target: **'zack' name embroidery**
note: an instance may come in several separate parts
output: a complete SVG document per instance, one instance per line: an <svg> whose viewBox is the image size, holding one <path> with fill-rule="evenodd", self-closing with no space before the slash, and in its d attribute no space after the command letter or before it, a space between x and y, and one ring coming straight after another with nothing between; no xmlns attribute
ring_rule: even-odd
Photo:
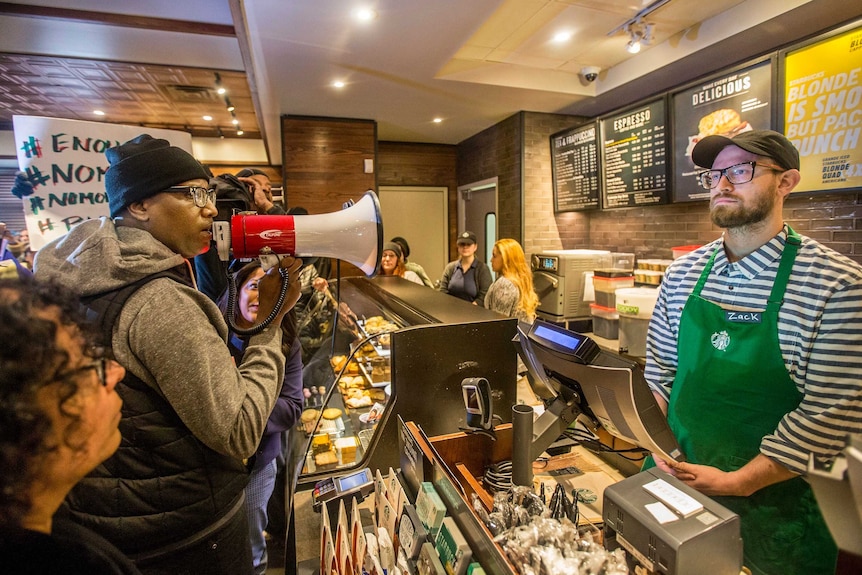
<svg viewBox="0 0 862 575"><path fill-rule="evenodd" d="M749 312L725 311L725 317L726 321L737 323L750 323L757 324L761 323L762 316L762 312Z"/></svg>

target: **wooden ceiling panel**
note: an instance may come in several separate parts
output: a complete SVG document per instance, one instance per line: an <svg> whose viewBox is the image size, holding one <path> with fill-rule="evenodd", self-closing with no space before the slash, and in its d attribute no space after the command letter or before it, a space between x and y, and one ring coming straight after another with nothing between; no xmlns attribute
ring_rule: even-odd
<svg viewBox="0 0 862 575"><path fill-rule="evenodd" d="M236 108L235 115L248 138L260 138L259 129L246 76L242 72L93 60L0 53L0 128L11 129L12 115L36 115L93 121L94 120L184 130L198 137L213 137L222 134L226 137L235 136L237 128L230 122L233 118L227 110L225 97L216 93L218 77L222 86L228 89L226 96ZM101 119L93 116L93 110L99 108L107 114ZM203 120L204 115L213 116L212 122Z"/></svg>

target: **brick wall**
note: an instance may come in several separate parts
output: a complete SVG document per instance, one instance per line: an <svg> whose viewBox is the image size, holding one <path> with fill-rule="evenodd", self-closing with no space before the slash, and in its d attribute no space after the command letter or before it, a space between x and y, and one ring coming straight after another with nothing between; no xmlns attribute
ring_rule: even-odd
<svg viewBox="0 0 862 575"><path fill-rule="evenodd" d="M458 185L462 186L494 177L498 177L498 233L500 238L514 238L521 242L521 210L522 190L521 169L522 131L521 120L523 113L514 115L487 129L469 138L458 145Z"/></svg>
<svg viewBox="0 0 862 575"><path fill-rule="evenodd" d="M640 258L670 258L672 246L702 244L719 237L722 231L711 223L706 202L681 203L658 206L554 214L549 137L555 132L584 123L586 119L582 117L525 112L520 114L523 145L523 246L527 254L552 249L594 248L635 253ZM862 264L862 193L845 193L806 193L792 196L785 202L784 219L798 232L813 238ZM518 237L504 233L502 213L500 219L500 237ZM496 134L495 128L509 122L511 118L482 133ZM482 178L493 177L494 173L483 173ZM459 172L459 185L466 183ZM507 224L506 230L513 228L514 224Z"/></svg>

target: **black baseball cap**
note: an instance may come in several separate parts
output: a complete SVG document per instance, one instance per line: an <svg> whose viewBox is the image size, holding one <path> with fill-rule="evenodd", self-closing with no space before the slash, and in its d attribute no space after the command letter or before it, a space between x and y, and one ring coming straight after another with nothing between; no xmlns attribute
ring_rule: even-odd
<svg viewBox="0 0 862 575"><path fill-rule="evenodd" d="M465 231L458 236L456 244L476 244L477 240L476 236L473 232Z"/></svg>
<svg viewBox="0 0 862 575"><path fill-rule="evenodd" d="M785 136L777 132L769 130L755 130L741 133L732 138L719 135L708 136L699 141L692 150L692 159L697 166L711 168L718 154L727 146L733 145L754 154L771 158L777 165L786 170L799 169L800 163L798 150Z"/></svg>

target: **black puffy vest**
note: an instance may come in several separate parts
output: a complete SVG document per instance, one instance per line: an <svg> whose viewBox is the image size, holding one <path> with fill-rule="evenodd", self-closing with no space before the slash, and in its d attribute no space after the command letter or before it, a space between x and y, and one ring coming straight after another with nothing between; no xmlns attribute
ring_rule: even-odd
<svg viewBox="0 0 862 575"><path fill-rule="evenodd" d="M90 528L109 540L127 555L150 554L183 539L192 538L223 518L229 511L234 510L248 479L246 467L242 462L214 451L194 437L161 394L128 371L124 379L116 388L123 401L120 429L123 440L117 452L92 472L73 489L66 499L64 512L74 521ZM143 284L159 277L167 277L187 285L192 285L185 265L157 274L118 290L81 300L89 319L97 325L105 342L110 342L113 326L125 301Z"/></svg>

